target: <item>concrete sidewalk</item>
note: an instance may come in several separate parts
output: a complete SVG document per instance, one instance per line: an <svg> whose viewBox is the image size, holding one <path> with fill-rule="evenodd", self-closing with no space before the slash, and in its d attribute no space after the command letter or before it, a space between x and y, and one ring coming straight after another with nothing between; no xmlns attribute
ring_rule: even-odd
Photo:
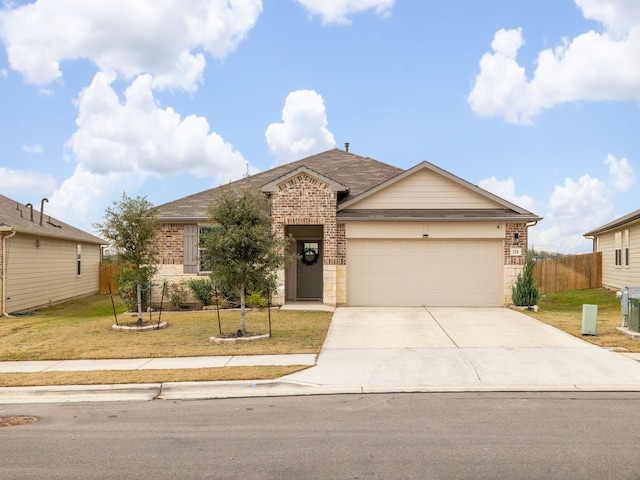
<svg viewBox="0 0 640 480"><path fill-rule="evenodd" d="M78 360L48 361L18 361L0 362L0 373L30 373L53 372L126 370L151 370L211 368L247 366L263 366L316 365L316 354L297 354L295 355L264 355L230 356L188 357L125 359Z"/></svg>
<svg viewBox="0 0 640 480"><path fill-rule="evenodd" d="M197 357L193 358L43 362L0 362L0 372L118 370L190 368L261 365L308 365L313 367L272 381L191 382L136 385L115 385L64 387L0 387L0 403L172 399L191 399L347 393L405 392L518 391L640 391L640 365L635 354L626 355L609 351L553 328L517 311L501 308L349 308L337 308L317 363L315 355Z"/></svg>

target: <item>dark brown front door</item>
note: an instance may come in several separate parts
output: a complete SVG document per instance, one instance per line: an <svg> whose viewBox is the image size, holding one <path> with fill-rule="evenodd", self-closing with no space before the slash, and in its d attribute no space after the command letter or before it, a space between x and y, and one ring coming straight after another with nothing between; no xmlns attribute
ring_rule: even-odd
<svg viewBox="0 0 640 480"><path fill-rule="evenodd" d="M301 258L297 260L297 297L301 299L322 298L323 292L323 274L322 251L322 242L315 240L311 241L307 240L297 242L297 252Z"/></svg>

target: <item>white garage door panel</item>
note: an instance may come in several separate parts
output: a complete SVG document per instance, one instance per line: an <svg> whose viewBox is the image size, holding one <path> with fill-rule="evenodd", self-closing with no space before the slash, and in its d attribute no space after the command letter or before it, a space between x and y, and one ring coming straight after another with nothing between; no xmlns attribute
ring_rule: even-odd
<svg viewBox="0 0 640 480"><path fill-rule="evenodd" d="M502 240L377 240L349 239L347 247L348 304L354 306L370 305L405 306L501 306L503 302L503 253Z"/></svg>

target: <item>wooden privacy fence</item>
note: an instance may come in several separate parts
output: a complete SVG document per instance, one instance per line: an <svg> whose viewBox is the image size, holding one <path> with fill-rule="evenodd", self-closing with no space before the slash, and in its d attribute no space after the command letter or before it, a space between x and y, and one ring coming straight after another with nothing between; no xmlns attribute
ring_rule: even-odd
<svg viewBox="0 0 640 480"><path fill-rule="evenodd" d="M119 287L118 283L115 279L115 274L122 270L126 265L116 263L106 262L100 262L100 281L99 283L100 293L106 294L110 293L109 290L109 284L111 288L111 293L116 294L118 293Z"/></svg>
<svg viewBox="0 0 640 480"><path fill-rule="evenodd" d="M557 258L539 260L534 263L533 274L538 289L540 293L549 293L577 289L596 288L602 286L602 252L596 252L596 253L566 256Z"/></svg>

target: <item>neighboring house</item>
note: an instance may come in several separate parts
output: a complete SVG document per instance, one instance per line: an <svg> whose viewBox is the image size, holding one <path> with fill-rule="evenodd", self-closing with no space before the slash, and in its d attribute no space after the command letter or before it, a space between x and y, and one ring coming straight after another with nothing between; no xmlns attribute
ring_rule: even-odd
<svg viewBox="0 0 640 480"><path fill-rule="evenodd" d="M640 209L616 219L583 235L593 240L593 252L602 252L602 282L603 286L614 289L619 289L625 286L633 286L640 285Z"/></svg>
<svg viewBox="0 0 640 480"><path fill-rule="evenodd" d="M40 213L30 204L24 205L0 194L0 310L2 315L30 310L98 292L99 288L99 266L101 258L101 246L108 243L99 238L46 215L42 211L46 199L41 200Z"/></svg>
<svg viewBox="0 0 640 480"><path fill-rule="evenodd" d="M161 254L160 277L172 282L202 273L198 260L198 234L208 227L208 207L219 188L238 188L257 187L272 198L272 215L277 233L291 237L291 252L305 256L281 272L280 285L274 303L280 304L296 300L320 300L326 305L375 306L500 306L510 301L511 287L526 261L528 227L542 218L426 162L406 170L338 149L334 149L241 179L228 185L201 192L157 207L161 226L159 245Z"/></svg>

